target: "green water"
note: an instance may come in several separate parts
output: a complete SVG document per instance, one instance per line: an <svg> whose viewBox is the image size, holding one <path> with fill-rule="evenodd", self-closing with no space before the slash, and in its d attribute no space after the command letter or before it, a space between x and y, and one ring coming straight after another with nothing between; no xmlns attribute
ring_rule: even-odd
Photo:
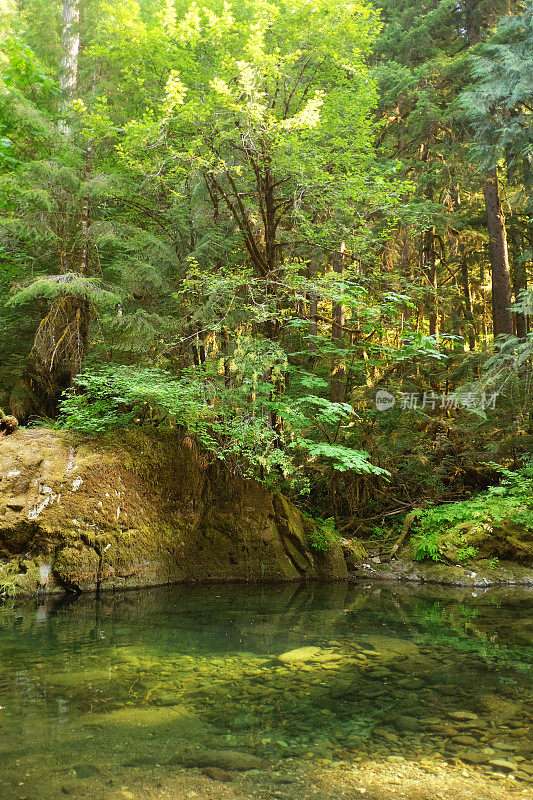
<svg viewBox="0 0 533 800"><path fill-rule="evenodd" d="M533 787L532 703L532 592L480 592L341 584L271 587L176 587L45 602L7 603L0 607L0 797L4 800L55 800L62 796L110 798L133 779L160 780L184 766L224 766L224 750L265 759L266 772L313 758L345 764L362 757L419 759L429 753L476 763L479 770L493 771L490 760L505 759L522 785ZM291 655L289 651L305 647L314 649Z"/></svg>

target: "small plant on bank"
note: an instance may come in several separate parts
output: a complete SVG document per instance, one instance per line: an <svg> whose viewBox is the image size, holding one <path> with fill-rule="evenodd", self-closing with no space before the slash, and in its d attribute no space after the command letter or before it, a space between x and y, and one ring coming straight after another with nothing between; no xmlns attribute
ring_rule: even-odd
<svg viewBox="0 0 533 800"><path fill-rule="evenodd" d="M4 564L0 564L0 598L15 597L16 589L14 582L14 577L19 573L15 565L11 563L6 563Z"/></svg>
<svg viewBox="0 0 533 800"><path fill-rule="evenodd" d="M502 478L500 485L492 487L471 499L431 508L423 512L417 523L418 530L414 537L415 555L418 560L429 559L439 561L449 550L454 561L466 561L477 556L478 550L468 542L468 536L493 532L496 527L507 525L514 525L533 531L533 465L529 461L522 469L516 472L499 468ZM490 565L493 570L497 564L499 559L492 559Z"/></svg>
<svg viewBox="0 0 533 800"><path fill-rule="evenodd" d="M142 368L116 364L87 370L77 375L73 387L65 393L60 404L60 418L55 426L91 435L138 426L179 427L218 459L229 463L245 477L258 480L272 488L287 488L299 495L309 492L309 478L304 472L306 467L327 477L334 506L337 478L341 473L370 474L387 479L389 472L371 463L368 452L321 439L332 439L341 426L349 424L354 409L347 403L334 403L313 394L291 400L283 394L287 357L281 349L269 342L255 343L248 337L241 337L227 365L232 378L228 381L223 362L208 361L203 366L184 369L179 376L159 368Z"/></svg>
<svg viewBox="0 0 533 800"><path fill-rule="evenodd" d="M325 520L316 520L317 526L308 536L311 547L316 550L324 552L333 544L339 542L341 538L335 529L335 523L333 518L329 518Z"/></svg>
<svg viewBox="0 0 533 800"><path fill-rule="evenodd" d="M478 549L469 545L464 547L460 547L456 550L455 557L458 562L466 561L477 556Z"/></svg>

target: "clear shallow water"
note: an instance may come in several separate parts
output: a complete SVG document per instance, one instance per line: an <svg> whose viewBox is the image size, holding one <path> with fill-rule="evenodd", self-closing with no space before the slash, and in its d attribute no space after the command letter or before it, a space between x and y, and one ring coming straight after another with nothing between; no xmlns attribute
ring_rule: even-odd
<svg viewBox="0 0 533 800"><path fill-rule="evenodd" d="M492 760L507 760L524 786L533 787L532 624L533 592L473 593L454 590L341 584L270 587L178 587L32 603L6 603L0 607L0 795L3 800L56 800L63 795L110 799L132 775L175 774L178 765L224 766L224 751L265 759L268 765L311 758L347 762L358 757L388 758L391 754L414 760L438 753L449 759L458 757L490 773Z"/></svg>

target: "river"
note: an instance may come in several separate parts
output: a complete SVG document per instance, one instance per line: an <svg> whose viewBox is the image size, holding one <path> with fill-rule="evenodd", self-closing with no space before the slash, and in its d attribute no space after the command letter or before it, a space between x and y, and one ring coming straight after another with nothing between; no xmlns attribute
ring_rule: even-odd
<svg viewBox="0 0 533 800"><path fill-rule="evenodd" d="M454 798L473 797L533 796L532 590L486 591L340 582L262 586L177 586L133 592L4 602L0 607L0 797L4 800L57 800L68 795L77 799L247 797L275 798L392 797L437 797L439 788L455 780ZM409 788L418 773L435 781L431 794L418 794Z"/></svg>

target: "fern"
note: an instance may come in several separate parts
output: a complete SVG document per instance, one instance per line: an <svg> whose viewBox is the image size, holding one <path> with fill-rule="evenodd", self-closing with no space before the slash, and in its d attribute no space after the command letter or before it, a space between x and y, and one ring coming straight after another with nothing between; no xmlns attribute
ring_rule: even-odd
<svg viewBox="0 0 533 800"><path fill-rule="evenodd" d="M522 470L515 472L499 468L503 478L499 486L492 487L472 499L436 507L423 512L417 522L417 532L413 539L417 559L429 558L438 561L448 546L446 537L462 538L461 524L470 523L483 527L487 531L504 524L513 524L529 530L533 530L533 464L527 464ZM458 547L454 557L458 560L465 560L476 556L475 549L466 544Z"/></svg>

